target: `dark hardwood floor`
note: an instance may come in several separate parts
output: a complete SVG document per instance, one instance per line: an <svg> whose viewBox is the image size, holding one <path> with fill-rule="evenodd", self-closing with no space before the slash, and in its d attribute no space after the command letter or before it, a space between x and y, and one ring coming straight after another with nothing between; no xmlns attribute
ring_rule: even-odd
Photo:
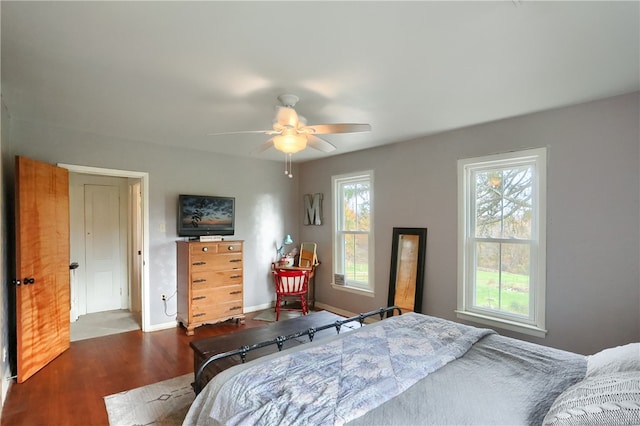
<svg viewBox="0 0 640 426"><path fill-rule="evenodd" d="M97 338L73 342L70 348L39 372L22 384L13 383L11 387L2 411L1 426L20 425L49 425L53 426L94 425L109 425L103 397L109 395L193 372L193 352L188 343L195 339L229 333L240 329L266 325L265 321L252 320L258 313L248 313L244 324L236 325L234 321L213 325L208 325L196 328L194 336L186 336L184 327L147 333L135 331Z"/></svg>

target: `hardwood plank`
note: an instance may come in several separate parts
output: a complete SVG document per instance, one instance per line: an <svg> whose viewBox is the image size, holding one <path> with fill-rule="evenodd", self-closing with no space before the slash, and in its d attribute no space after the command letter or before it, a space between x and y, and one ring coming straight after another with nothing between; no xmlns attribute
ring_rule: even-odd
<svg viewBox="0 0 640 426"><path fill-rule="evenodd" d="M192 340L231 333L235 331L270 324L263 321L252 320L258 313L247 314L245 323L238 325L233 321L199 327L193 336L186 336L182 327L142 334L141 330L74 342L71 347L24 383L13 383L2 411L1 426L24 425L109 425L103 397L111 394L157 382L193 372L193 352L189 345Z"/></svg>

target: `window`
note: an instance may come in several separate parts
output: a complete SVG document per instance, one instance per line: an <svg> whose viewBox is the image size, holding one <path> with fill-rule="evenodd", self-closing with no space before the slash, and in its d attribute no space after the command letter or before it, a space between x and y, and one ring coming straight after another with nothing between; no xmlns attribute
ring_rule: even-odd
<svg viewBox="0 0 640 426"><path fill-rule="evenodd" d="M546 148L536 149L458 161L459 191L459 226L458 317L465 319L542 337L546 334L544 313L545 301L545 266Z"/></svg>
<svg viewBox="0 0 640 426"><path fill-rule="evenodd" d="M332 177L334 217L334 257L333 261L334 269L334 287L349 291L364 292L372 296L374 289L374 281L372 272L370 267L373 263L373 171L367 171L353 174Z"/></svg>

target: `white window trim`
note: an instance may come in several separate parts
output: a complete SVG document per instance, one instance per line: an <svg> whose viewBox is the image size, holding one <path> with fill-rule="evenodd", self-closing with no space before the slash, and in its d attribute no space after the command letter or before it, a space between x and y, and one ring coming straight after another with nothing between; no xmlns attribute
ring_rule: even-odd
<svg viewBox="0 0 640 426"><path fill-rule="evenodd" d="M331 284L332 288L337 290L355 294L357 294L369 297L375 297L375 292L370 290L368 290L361 288L354 287L346 285L339 285L332 282Z"/></svg>
<svg viewBox="0 0 640 426"><path fill-rule="evenodd" d="M518 332L538 337L545 337L547 332L545 328L546 280L546 183L547 148L542 148L533 149L474 158L458 160L458 294L456 314L458 318L490 326ZM494 316L487 312L470 311L467 306L469 290L466 285L469 272L468 265L466 241L471 232L469 222L466 216L469 211L468 194L470 182L468 169L513 162L525 159L534 159L536 170L535 185L534 189L538 214L535 221L536 227L532 232L537 233L537 250L533 250L532 256L535 256L536 269L531 271L535 281L534 290L530 296L534 296L533 317L531 321Z"/></svg>
<svg viewBox="0 0 640 426"><path fill-rule="evenodd" d="M339 224L340 210L337 199L337 186L344 181L363 177L367 177L370 184L370 191L369 195L371 204L368 255L368 263L370 268L373 268L374 262L374 227L374 173L372 169L363 171L333 176L332 177L332 192L333 214L332 244L333 268L332 272L331 285L334 289L347 292L371 297L375 297L375 281L373 271L369 270L367 286L341 285L335 283L336 266L340 263L337 258L339 251L337 247L338 242L337 233Z"/></svg>

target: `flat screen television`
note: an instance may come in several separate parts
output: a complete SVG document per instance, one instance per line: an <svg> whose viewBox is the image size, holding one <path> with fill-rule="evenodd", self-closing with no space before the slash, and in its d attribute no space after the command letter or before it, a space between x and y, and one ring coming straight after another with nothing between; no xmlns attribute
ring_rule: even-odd
<svg viewBox="0 0 640 426"><path fill-rule="evenodd" d="M234 235L235 213L235 198L231 197L192 195L179 194L178 211L178 220L177 231L179 236L188 237L194 237L210 235Z"/></svg>

